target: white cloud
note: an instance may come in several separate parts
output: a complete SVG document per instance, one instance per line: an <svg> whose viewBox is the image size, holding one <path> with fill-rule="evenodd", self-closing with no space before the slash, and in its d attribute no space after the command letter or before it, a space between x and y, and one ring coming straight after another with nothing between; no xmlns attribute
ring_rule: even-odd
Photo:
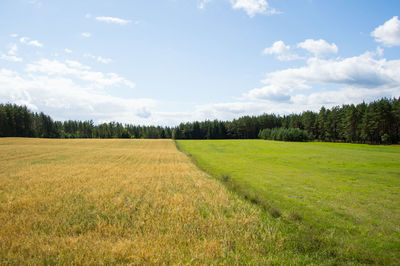
<svg viewBox="0 0 400 266"><path fill-rule="evenodd" d="M243 102L231 102L221 103L205 104L196 106L195 111L191 117L185 118L188 120L207 120L205 119L212 120L216 119L223 120L231 120L231 119L246 115L254 115L262 113L265 108L265 104L261 103L257 103L249 101Z"/></svg>
<svg viewBox="0 0 400 266"><path fill-rule="evenodd" d="M82 35L80 36L86 37L84 38L88 38L92 36L92 34L88 32L84 32L80 34Z"/></svg>
<svg viewBox="0 0 400 266"><path fill-rule="evenodd" d="M39 110L49 114L56 119L94 119L96 123L112 121L119 121L125 123L167 125L176 125L184 121L215 119L229 120L245 115L258 115L264 113L285 114L307 110L317 111L322 105L330 107L347 103L358 103L364 101L370 101L385 96L389 97L400 95L400 60L377 59L375 52L349 58L326 60L311 57L303 67L286 69L269 73L264 81L264 87L250 90L242 100L195 105L194 110L189 112L160 112L156 109L160 103L152 99L142 98L138 99L117 97L105 92L118 87L129 87L125 79L116 74L97 72L77 61L69 60L63 62L55 60L43 59L27 65L23 74L6 69L0 69L0 87L5 89L0 91L0 101L25 104L34 110Z"/></svg>
<svg viewBox="0 0 400 266"><path fill-rule="evenodd" d="M290 94L292 90L290 89L286 89L283 87L271 85L268 85L261 88L257 88L253 89L248 93L245 96L250 99L255 100L267 100L277 102L286 102L290 100Z"/></svg>
<svg viewBox="0 0 400 266"><path fill-rule="evenodd" d="M63 50L67 53L72 53L72 50L71 50L67 48L66 48Z"/></svg>
<svg viewBox="0 0 400 266"><path fill-rule="evenodd" d="M394 16L393 18L387 21L382 25L376 28L371 34L371 36L375 37L375 41L382 43L387 46L399 46L400 44L400 21L398 18L398 16Z"/></svg>
<svg viewBox="0 0 400 266"><path fill-rule="evenodd" d="M9 51L8 52L9 55L16 55L18 51L18 48L16 44L12 44L12 45Z"/></svg>
<svg viewBox="0 0 400 266"><path fill-rule="evenodd" d="M254 17L257 14L266 14L269 15L278 14L282 13L273 8L271 8L266 0L231 0L231 2L233 9L243 9L250 17Z"/></svg>
<svg viewBox="0 0 400 266"><path fill-rule="evenodd" d="M323 106L328 108L339 105L372 101L384 97L398 97L400 93L400 60L389 60L381 58L384 50L378 47L375 52L367 52L361 55L347 58L323 59L317 57L309 58L304 66L296 68L290 68L268 73L263 81L264 86L253 89L244 94L242 99L233 102L208 104L197 106L191 120L199 119L230 119L246 115L258 115L264 113L273 113L282 114L299 113L306 110L318 111ZM279 55L291 50L283 43L274 46L266 52Z"/></svg>
<svg viewBox="0 0 400 266"><path fill-rule="evenodd" d="M96 59L96 56L93 55L88 53L86 53L82 56L91 58L93 59Z"/></svg>
<svg viewBox="0 0 400 266"><path fill-rule="evenodd" d="M17 38L18 36L18 34L11 34L10 36L13 38Z"/></svg>
<svg viewBox="0 0 400 266"><path fill-rule="evenodd" d="M27 37L22 37L19 39L21 43L28 43L26 42L30 39Z"/></svg>
<svg viewBox="0 0 400 266"><path fill-rule="evenodd" d="M85 18L89 19L93 17L92 16L90 13L86 13L85 16Z"/></svg>
<svg viewBox="0 0 400 266"><path fill-rule="evenodd" d="M271 47L265 48L264 52L262 53L267 54L284 54L289 52L290 50L290 46L285 44L284 42L280 40L281 41L276 41Z"/></svg>
<svg viewBox="0 0 400 266"><path fill-rule="evenodd" d="M131 20L127 20L115 17L109 17L102 16L94 18L98 21L100 21L108 23L113 23L121 25L125 25L131 23Z"/></svg>
<svg viewBox="0 0 400 266"><path fill-rule="evenodd" d="M39 8L42 7L43 3L39 1L35 0L27 0L28 3L35 6Z"/></svg>
<svg viewBox="0 0 400 266"><path fill-rule="evenodd" d="M136 85L134 83L114 73L105 73L93 71L90 71L90 67L83 65L76 61L67 60L65 64L59 61L55 60L42 59L32 64L28 64L25 69L29 73L40 73L44 74L48 76L68 76L80 80L81 82L85 82L89 83L93 87L100 88L104 88L110 86L124 86L132 88Z"/></svg>
<svg viewBox="0 0 400 266"><path fill-rule="evenodd" d="M376 55L380 56L380 57L384 56L384 49L378 46L376 50Z"/></svg>
<svg viewBox="0 0 400 266"><path fill-rule="evenodd" d="M23 60L22 58L18 57L17 58L18 46L16 44L12 44L9 49L8 54L2 54L0 55L0 59L5 60L11 62L22 62Z"/></svg>
<svg viewBox="0 0 400 266"><path fill-rule="evenodd" d="M211 2L211 0L202 0L198 1L198 8L200 9L204 9L206 4L209 4L207 3Z"/></svg>
<svg viewBox="0 0 400 266"><path fill-rule="evenodd" d="M54 60L43 59L27 65L25 69L25 73L21 73L0 67L0 89L0 102L9 102L23 104L34 110L39 110L51 115L53 118L62 120L67 119L93 119L97 122L117 121L127 123L148 124L152 123L154 107L158 104L156 100L145 98L124 98L111 95L103 88L111 89L121 87L127 87L132 88L134 84L114 73L106 73L91 71L89 67L82 64L80 62L69 60L64 63Z"/></svg>
<svg viewBox="0 0 400 266"><path fill-rule="evenodd" d="M321 56L334 53L335 55L338 51L338 48L335 43L333 43L329 44L329 43L322 39L318 40L308 39L303 42L297 44L298 47L306 50L318 57Z"/></svg>
<svg viewBox="0 0 400 266"><path fill-rule="evenodd" d="M100 56L95 56L91 54L85 54L82 56L91 58L99 62L104 64L108 64L108 63L112 62L112 59L108 58L104 58Z"/></svg>
<svg viewBox="0 0 400 266"><path fill-rule="evenodd" d="M295 54L292 54L290 51L290 46L285 44L282 40L276 42L270 47L265 48L263 52L263 55L276 55L279 61L288 61L293 60L301 58Z"/></svg>
<svg viewBox="0 0 400 266"><path fill-rule="evenodd" d="M111 60L113 59L108 58L104 58L100 56L98 56L96 60L99 62L104 63L102 64L107 64L113 61Z"/></svg>
<svg viewBox="0 0 400 266"><path fill-rule="evenodd" d="M245 94L245 98L256 100L263 100L283 102L293 98L295 92L311 90L315 88L321 89L326 86L342 86L350 89L354 91L365 92L369 90L379 93L393 94L400 93L400 77L398 74L400 71L400 60L394 60L378 59L374 58L375 53L368 52L359 56L341 59L324 60L317 58L312 58L307 61L307 65L299 68L291 68L269 73L263 82L266 86L251 90Z"/></svg>
<svg viewBox="0 0 400 266"><path fill-rule="evenodd" d="M72 68L76 68L81 69L88 70L91 68L88 66L82 65L80 62L72 60L67 60L65 61L68 66Z"/></svg>
<svg viewBox="0 0 400 266"><path fill-rule="evenodd" d="M296 69L303 73L303 81L307 83L307 86L302 85L303 89L295 86L295 82L274 80L275 85L271 81L266 81L265 87L254 89L247 93L241 101L221 103L208 104L197 106L191 117L182 115L181 122L184 118L188 121L210 119L216 119L229 120L246 115L259 115L263 113L288 114L293 113L298 113L308 110L317 111L323 106L329 108L344 104L357 104L364 101L368 102L383 97L398 97L400 94L400 81L396 74L400 68L400 60L388 61L384 60L379 63L377 59L366 59L371 55L365 54L358 57L350 58L348 62L338 62L339 66L331 66L331 68L344 68L338 72L344 72L346 68L345 65L350 64L355 61L359 61L353 72L350 76L356 78L355 72L360 69L360 65L371 60L376 65L370 69L376 70L364 70L364 74L374 72L384 72L374 76L384 75L380 81L365 85L365 81L361 80L357 82L347 81L345 77L337 77L336 80L328 75L326 69L320 72L315 69L311 70L312 66ZM300 73L292 73L286 72L275 76L276 79L284 77L288 79L292 77L298 80ZM311 76L323 74L328 76L320 79L318 83ZM332 86L332 84L338 84L334 88L324 89L326 87ZM331 63L326 60L321 65L328 65ZM379 64L382 64L383 71L379 69ZM398 80L390 80L396 78Z"/></svg>
<svg viewBox="0 0 400 266"><path fill-rule="evenodd" d="M43 47L43 44L36 40L31 40L31 42L29 37L22 37L19 39L21 43L26 44L30 46L41 47Z"/></svg>
<svg viewBox="0 0 400 266"><path fill-rule="evenodd" d="M344 104L349 104L353 103L355 104L360 103L364 101L369 102L377 99L383 97L394 97L399 91L398 89L396 90L384 88L379 90L374 90L362 88L356 88L349 86L351 87L343 87L339 89L335 90L328 90L324 91L314 92L308 95L304 94L297 94L292 96L290 104L294 106L301 107L295 112L300 112L306 110L319 110L321 106L330 107L336 106Z"/></svg>
<svg viewBox="0 0 400 266"><path fill-rule="evenodd" d="M28 45L33 46L39 47L43 47L43 44L36 40L31 40L33 41L30 41L29 40Z"/></svg>
<svg viewBox="0 0 400 266"><path fill-rule="evenodd" d="M268 0L230 0L231 5L233 9L242 9L249 15L247 16L253 17L257 14L265 14L270 15L277 14L281 14L282 12L270 7L267 1ZM198 0L198 5L196 6L200 9L204 9L206 5L212 1L213 0Z"/></svg>
<svg viewBox="0 0 400 266"><path fill-rule="evenodd" d="M23 61L22 58L20 58L14 55L10 55L2 54L0 55L0 59L5 60L11 62L21 62Z"/></svg>

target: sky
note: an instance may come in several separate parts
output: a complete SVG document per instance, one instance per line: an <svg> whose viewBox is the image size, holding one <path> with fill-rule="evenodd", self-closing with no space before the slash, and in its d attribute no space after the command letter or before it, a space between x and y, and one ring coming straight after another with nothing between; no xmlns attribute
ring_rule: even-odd
<svg viewBox="0 0 400 266"><path fill-rule="evenodd" d="M13 103L26 106L32 111L46 113L56 120L92 120L96 123L115 121L132 124L174 126L181 122L211 120L229 120L246 115L259 115L264 113L289 114L308 110L317 111L323 106L330 108L338 105L373 101L385 97L400 97L400 0L390 0L197 0L0 0L0 103Z"/></svg>

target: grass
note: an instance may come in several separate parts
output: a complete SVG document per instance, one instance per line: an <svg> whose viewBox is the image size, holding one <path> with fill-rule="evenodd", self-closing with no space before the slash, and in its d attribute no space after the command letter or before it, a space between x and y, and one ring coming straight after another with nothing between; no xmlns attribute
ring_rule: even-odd
<svg viewBox="0 0 400 266"><path fill-rule="evenodd" d="M287 237L283 235L279 224L256 205L243 200L219 182L198 169L187 156L177 150L172 140L60 140L1 138L0 143L0 265L41 264L204 264L329 264L332 260L291 250Z"/></svg>
<svg viewBox="0 0 400 266"><path fill-rule="evenodd" d="M325 264L333 263L344 264L377 264L396 265L400 263L400 146L376 146L349 144L323 143L293 143L256 140L217 140L201 141L184 140L176 142L181 149L191 155L200 167L216 177L231 190L238 192L244 198L270 213L270 218L275 217L275 225L285 239L286 248L298 254L319 258Z"/></svg>

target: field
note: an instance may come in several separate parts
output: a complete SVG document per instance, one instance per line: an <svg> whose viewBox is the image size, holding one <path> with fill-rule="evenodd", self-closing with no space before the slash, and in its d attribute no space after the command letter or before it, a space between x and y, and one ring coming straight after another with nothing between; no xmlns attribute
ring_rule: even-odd
<svg viewBox="0 0 400 266"><path fill-rule="evenodd" d="M288 143L250 140L242 141L178 141L179 147L192 154L199 165L212 175L202 172L190 157L179 151L172 140L68 140L1 138L0 143L0 264L249 264L366 264L399 264L400 147L310 143Z"/></svg>
<svg viewBox="0 0 400 266"><path fill-rule="evenodd" d="M285 248L285 237L281 235L273 219L267 216L256 206L241 199L218 182L199 170L187 156L177 150L172 140L59 140L4 138L0 141L0 264L115 264L119 263L150 264L187 264L233 264L238 263L261 264L282 262L292 264L320 262L319 258L311 258L306 254L297 254Z"/></svg>
<svg viewBox="0 0 400 266"><path fill-rule="evenodd" d="M400 264L400 146L379 146L326 143L293 143L256 140L219 140L201 141L185 140L177 142L180 149L190 154L202 169L213 175L229 188L264 209L275 219L275 223L286 240L285 244L291 247L293 251L323 258L329 258L339 264Z"/></svg>

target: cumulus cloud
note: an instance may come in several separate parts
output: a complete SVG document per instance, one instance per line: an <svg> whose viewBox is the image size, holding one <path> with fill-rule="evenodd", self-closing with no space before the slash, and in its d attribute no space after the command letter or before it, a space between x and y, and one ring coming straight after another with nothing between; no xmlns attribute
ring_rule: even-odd
<svg viewBox="0 0 400 266"><path fill-rule="evenodd" d="M399 46L400 44L400 21L398 18L398 16L394 16L393 18L387 21L382 25L376 28L371 34L371 36L375 37L375 41L382 43L387 46Z"/></svg>
<svg viewBox="0 0 400 266"><path fill-rule="evenodd" d="M108 94L104 88L128 87L123 78L115 74L96 72L92 68L74 60L61 61L45 59L26 65L25 73L20 73L6 69L0 69L0 87L5 89L0 91L0 101L25 104L34 110L43 111L51 115L56 119L93 119L97 122L120 121L126 123L166 125L176 125L183 121L214 119L228 120L245 115L256 115L264 113L275 113L284 114L309 110L317 111L322 105L329 107L346 103L356 103L373 100L385 96L391 97L400 95L400 78L397 74L400 70L400 60L377 59L375 52L354 57L328 60L317 58L310 58L303 67L286 69L269 73L263 82L265 86L248 91L244 98L234 101L194 105L194 110L185 112L160 112L156 109L159 103L152 99L121 98ZM333 89L323 89L335 85Z"/></svg>
<svg viewBox="0 0 400 266"><path fill-rule="evenodd" d="M11 62L21 62L23 61L22 58L18 57L17 54L18 50L18 46L16 44L12 44L8 52L8 54L2 54L0 55L0 59L5 60Z"/></svg>
<svg viewBox="0 0 400 266"><path fill-rule="evenodd" d="M67 60L65 61L66 63L69 67L83 70L88 70L91 68L88 66L82 65L80 62L72 60ZM31 66L33 65L28 65Z"/></svg>
<svg viewBox="0 0 400 266"><path fill-rule="evenodd" d="M31 40L33 41L30 41L29 40L28 45L33 46L39 47L43 47L43 44L36 40Z"/></svg>
<svg viewBox="0 0 400 266"><path fill-rule="evenodd" d="M282 13L273 8L271 8L266 0L231 0L231 2L233 9L242 9L249 15L247 16L253 17L257 14L266 14L269 15L278 14Z"/></svg>
<svg viewBox="0 0 400 266"><path fill-rule="evenodd" d="M378 46L376 50L376 54L381 57L384 55L384 49Z"/></svg>
<svg viewBox="0 0 400 266"><path fill-rule="evenodd" d="M76 61L67 60L66 63L61 62L56 60L42 59L34 63L28 64L25 69L27 73L40 73L44 74L48 76L69 76L79 80L87 82L92 86L98 88L104 88L108 86L122 85L131 88L132 88L136 85L134 83L114 73L105 73L93 71L90 70L90 67L84 65Z"/></svg>
<svg viewBox="0 0 400 266"><path fill-rule="evenodd" d="M263 55L276 55L277 59L281 61L288 61L297 59L301 58L297 55L290 52L291 48L290 46L285 44L282 40L276 42L270 47L265 48L263 52Z"/></svg>
<svg viewBox="0 0 400 266"><path fill-rule="evenodd" d="M0 59L5 60L11 62L19 62L23 61L22 58L12 55L1 54L0 57Z"/></svg>
<svg viewBox="0 0 400 266"><path fill-rule="evenodd" d="M132 88L134 84L114 73L106 73L91 71L89 67L84 65L77 61L69 60L65 62L46 59L43 59L27 65L24 73L17 72L9 69L0 68L0 87L3 88L0 92L0 101L27 105L30 109L43 111L51 115L56 119L93 119L97 122L117 121L131 123L150 124L147 118L151 117L152 111L157 104L156 100L144 98L124 98L111 95L104 90L104 88L112 88L125 87Z"/></svg>
<svg viewBox="0 0 400 266"><path fill-rule="evenodd" d="M284 54L289 52L290 50L290 46L285 44L282 40L275 42L271 47L265 48L265 49L263 53L266 54Z"/></svg>
<svg viewBox="0 0 400 266"><path fill-rule="evenodd" d="M39 47L43 47L43 44L36 40L30 40L30 38L28 37L22 37L19 39L21 43L31 46Z"/></svg>
<svg viewBox="0 0 400 266"><path fill-rule="evenodd" d="M335 43L333 43L329 44L329 43L322 39L316 40L310 39L308 39L303 42L297 44L298 47L304 49L313 54L313 55L317 57L329 54L335 54L338 52L338 48Z"/></svg>
<svg viewBox="0 0 400 266"><path fill-rule="evenodd" d="M131 20L121 19L122 18L112 17L100 16L95 18L98 21L103 21L101 22L111 23L115 24L124 25L128 24L132 22Z"/></svg>
<svg viewBox="0 0 400 266"><path fill-rule="evenodd" d="M100 56L99 55L96 59L97 61L103 63L103 64L107 64L113 61L111 60L113 59L108 58L104 58Z"/></svg>
<svg viewBox="0 0 400 266"><path fill-rule="evenodd" d="M21 43L28 43L26 42L30 39L27 37L22 37L19 39Z"/></svg>
<svg viewBox="0 0 400 266"><path fill-rule="evenodd" d="M253 17L257 14L265 14L268 15L279 14L283 13L279 11L274 8L271 8L268 3L267 0L230 0L231 5L233 9L242 9L249 15L247 16ZM198 5L196 6L200 9L204 9L206 5L212 1L213 0L198 0Z"/></svg>
<svg viewBox="0 0 400 266"><path fill-rule="evenodd" d="M259 88L252 89L251 91L246 94L246 97L253 100L267 100L275 102L286 102L290 100L291 96L290 97L291 89L287 89L284 87L276 85L268 85L263 87Z"/></svg>
<svg viewBox="0 0 400 266"><path fill-rule="evenodd" d="M202 0L198 1L198 8L200 9L204 9L207 3L208 5L208 3L212 1L210 0Z"/></svg>
<svg viewBox="0 0 400 266"><path fill-rule="evenodd" d="M72 53L72 50L71 50L67 48L66 48L63 50L67 53Z"/></svg>
<svg viewBox="0 0 400 266"><path fill-rule="evenodd" d="M296 47L306 50L311 53L315 57L319 57L330 54L336 54L338 51L338 47L333 43L330 44L324 40L320 39L321 40L306 39L304 42L298 43ZM270 47L265 48L262 55L275 55L278 60L283 61L287 61L299 59L305 59L304 57L300 56L296 53L292 53L292 47L286 44L281 40L277 41Z"/></svg>
<svg viewBox="0 0 400 266"><path fill-rule="evenodd" d="M85 55L84 53L84 57L87 57L95 60L101 63L105 64L109 64L111 61L112 63L112 59L108 58L104 58L100 56L95 56L91 54L86 53Z"/></svg>
<svg viewBox="0 0 400 266"><path fill-rule="evenodd" d="M228 120L242 116L247 115L251 115L260 114L265 108L265 104L261 103L257 103L249 101L245 101L241 102L234 102L218 103L199 105L195 107L195 112L191 115L195 117L193 120L203 120L207 119L211 120L215 119L224 120Z"/></svg>
<svg viewBox="0 0 400 266"><path fill-rule="evenodd" d="M367 52L359 56L341 59L336 59L326 60L318 58L310 58L307 62L306 66L282 70L269 73L263 82L265 86L251 90L245 94L245 98L256 100L264 100L282 102L292 99L296 92L311 90L316 86L319 88L326 86L340 86L350 88L354 91L359 91L360 96L368 90L379 93L393 94L393 96L400 92L400 77L398 74L400 70L400 60L375 59L375 53Z"/></svg>

